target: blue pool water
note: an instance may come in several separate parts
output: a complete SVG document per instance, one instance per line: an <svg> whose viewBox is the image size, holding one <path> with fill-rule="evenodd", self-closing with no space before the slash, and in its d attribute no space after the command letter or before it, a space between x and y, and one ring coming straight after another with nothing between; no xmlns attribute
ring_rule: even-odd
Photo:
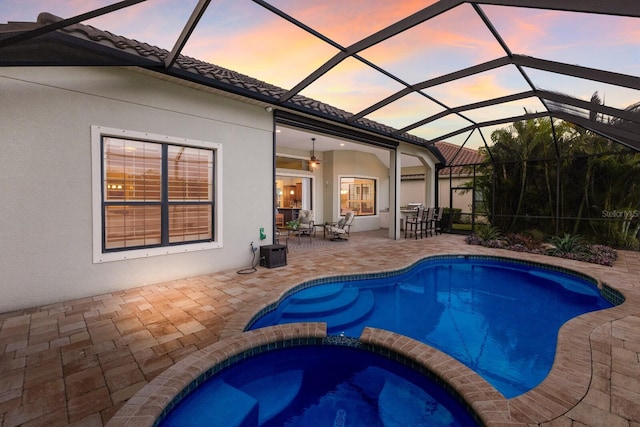
<svg viewBox="0 0 640 427"><path fill-rule="evenodd" d="M568 320L581 314L610 307L610 303L603 298L594 284L571 275L528 265L497 260L450 257L423 261L402 274L391 277L341 282L313 286L295 293L281 302L276 309L256 320L250 329L276 324L310 321L326 321L329 334L359 337L365 326L389 330L412 338L437 348L462 362L482 376L508 398L519 395L535 387L547 376L554 360L558 330Z"/></svg>
<svg viewBox="0 0 640 427"><path fill-rule="evenodd" d="M478 426L464 407L443 388L427 377L397 362L365 350L346 346L323 345L292 347L267 352L243 360L220 372L201 385L161 421L160 427L189 426L285 426L289 427L300 426L365 426L369 427L384 426Z"/></svg>

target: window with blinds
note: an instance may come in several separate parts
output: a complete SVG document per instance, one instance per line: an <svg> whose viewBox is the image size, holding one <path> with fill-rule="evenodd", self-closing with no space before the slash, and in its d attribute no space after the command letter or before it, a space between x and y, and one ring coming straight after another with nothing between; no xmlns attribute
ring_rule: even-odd
<svg viewBox="0 0 640 427"><path fill-rule="evenodd" d="M213 240L214 168L214 150L105 136L102 140L103 175L103 251L111 251L207 241Z"/></svg>
<svg viewBox="0 0 640 427"><path fill-rule="evenodd" d="M376 215L376 179L353 177L340 177L340 198L341 214L349 210L354 212L356 216Z"/></svg>

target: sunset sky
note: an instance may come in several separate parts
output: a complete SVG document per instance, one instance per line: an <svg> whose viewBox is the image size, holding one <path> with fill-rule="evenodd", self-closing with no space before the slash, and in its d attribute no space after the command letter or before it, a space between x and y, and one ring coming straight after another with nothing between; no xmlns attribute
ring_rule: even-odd
<svg viewBox="0 0 640 427"><path fill-rule="evenodd" d="M284 20L256 3L246 0L213 0L182 54L238 71L288 90L338 52L336 48ZM640 75L640 19L486 5L481 7L513 53L606 70L636 76ZM410 84L417 83L506 55L470 4L462 4L454 9L361 52L362 57ZM429 5L435 1L329 0L318 2L292 0L274 0L269 3L344 47L348 46ZM193 0L150 0L84 23L108 31L170 50L197 1ZM354 113L402 89L403 85L355 59L347 59L300 93ZM448 107L454 107L531 89L513 65L427 89L426 93ZM531 69L524 69L537 88L565 93L587 101L596 90L609 106L623 108L640 100L638 91ZM35 21L39 12L45 11L66 18L113 3L106 0L1 0L0 21ZM442 111L443 107L416 93L370 114L368 118L399 129ZM464 114L471 120L481 122L500 116L522 115L523 110L540 111L545 109L536 97ZM469 125L469 121L457 116L449 116L412 131L416 135L431 139ZM466 139L466 134L452 139Z"/></svg>

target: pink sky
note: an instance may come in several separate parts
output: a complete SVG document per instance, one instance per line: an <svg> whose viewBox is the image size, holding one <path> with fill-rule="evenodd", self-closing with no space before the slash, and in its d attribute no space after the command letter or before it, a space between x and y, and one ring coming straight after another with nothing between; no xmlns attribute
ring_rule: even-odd
<svg viewBox="0 0 640 427"><path fill-rule="evenodd" d="M285 88L291 88L339 51L250 1L222 0L211 3L183 53L251 76ZM637 19L497 6L480 6L514 53L592 67L598 67L632 75L640 74L640 25ZM412 84L506 55L469 3L463 4L431 20L361 52L361 56ZM328 0L321 2L305 2L294 0L272 0L272 4L343 46L347 46L435 2L434 1ZM170 50L197 0L150 0L89 22L96 27ZM303 94L354 113L400 90L403 86L353 59L344 62L304 90ZM488 73L426 91L450 107L529 89L517 71L512 70ZM0 21L34 21L39 12L47 11L62 17L68 17L116 2L103 0L1 0ZM418 96L412 96L371 115L372 119L400 128L441 108ZM562 78L560 90L583 99L599 88L607 92L606 100L616 106L625 106L638 101L636 90L616 90L576 79ZM525 106L532 107L524 102L506 106L519 115ZM554 85L544 79L552 77L536 72L545 87Z"/></svg>

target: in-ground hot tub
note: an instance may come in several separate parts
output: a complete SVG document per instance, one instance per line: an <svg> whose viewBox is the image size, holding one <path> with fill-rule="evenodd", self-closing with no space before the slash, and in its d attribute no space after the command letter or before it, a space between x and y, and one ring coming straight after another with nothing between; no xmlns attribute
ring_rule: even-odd
<svg viewBox="0 0 640 427"><path fill-rule="evenodd" d="M330 425L363 425L390 425L476 426L484 424L482 415L473 411L472 404L483 406L481 402L468 403L449 381L458 382L456 378L464 378L464 388L471 384L485 396L500 396L491 385L459 363L436 350L408 338L385 331L366 329L360 339L326 336L326 325L317 323L305 323L275 326L244 333L223 340L189 356L161 374L128 401L107 425L118 426L133 423L137 426L212 425L239 426L308 425L309 419L324 419ZM433 357L436 365L430 366L425 354Z"/></svg>
<svg viewBox="0 0 640 427"><path fill-rule="evenodd" d="M395 426L478 426L467 407L444 387L433 379L397 361L365 349L355 339L343 339L316 345L301 345L275 349L251 356L217 373L179 402L159 423L159 427L210 426L214 425L235 426L344 426L355 425L371 427Z"/></svg>

